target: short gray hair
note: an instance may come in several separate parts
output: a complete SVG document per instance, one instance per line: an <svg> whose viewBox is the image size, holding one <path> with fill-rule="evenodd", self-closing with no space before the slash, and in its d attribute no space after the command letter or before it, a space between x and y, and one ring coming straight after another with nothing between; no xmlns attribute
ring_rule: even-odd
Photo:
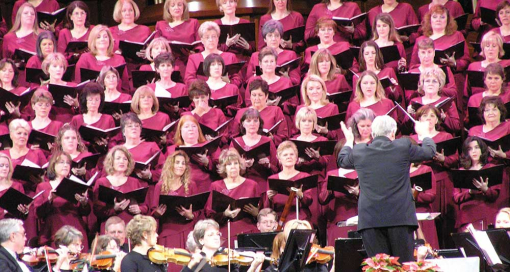
<svg viewBox="0 0 510 272"><path fill-rule="evenodd" d="M205 219L203 220L199 220L195 225L193 232L193 236L197 245L197 247L201 250L203 245L200 243L200 239L203 239L205 235L207 228L211 226L219 230L219 224L215 221L211 219Z"/></svg>
<svg viewBox="0 0 510 272"><path fill-rule="evenodd" d="M3 243L9 240L11 234L20 231L20 226L23 226L23 222L22 220L11 218L7 218L9 219L4 219L0 220L0 243Z"/></svg>
<svg viewBox="0 0 510 272"><path fill-rule="evenodd" d="M390 136L391 134L396 132L397 128L397 124L395 120L391 117L387 115L382 115L384 116L377 116L374 120L372 124L372 137L374 138L380 136Z"/></svg>

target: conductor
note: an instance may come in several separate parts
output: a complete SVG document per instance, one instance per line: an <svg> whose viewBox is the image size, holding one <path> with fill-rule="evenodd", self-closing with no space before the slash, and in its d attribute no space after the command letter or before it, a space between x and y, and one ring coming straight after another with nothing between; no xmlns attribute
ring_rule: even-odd
<svg viewBox="0 0 510 272"><path fill-rule="evenodd" d="M346 143L339 154L337 160L339 167L354 169L358 172L360 191L358 206L358 230L361 234L363 242L369 257L382 253L400 257L399 261L404 262L413 261L414 238L413 233L418 225L415 206L413 202L409 172L410 163L432 159L436 152L436 146L428 132L428 123L416 121L415 128L418 135L426 135L421 146L412 145L408 138L395 139L397 125L394 119L387 115L376 117L372 124L372 132L373 142L366 144L358 144L353 147L354 138L351 128L347 129L342 121L341 126L346 139Z"/></svg>

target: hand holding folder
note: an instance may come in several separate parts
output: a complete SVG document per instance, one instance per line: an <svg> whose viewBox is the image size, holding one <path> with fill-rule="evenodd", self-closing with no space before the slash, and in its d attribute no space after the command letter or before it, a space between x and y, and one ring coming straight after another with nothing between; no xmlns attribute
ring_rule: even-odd
<svg viewBox="0 0 510 272"><path fill-rule="evenodd" d="M20 205L25 206L26 209L32 204L35 199L45 192L45 190L41 191L33 197L30 197L22 193L11 187L0 197L0 207L7 211L9 213L13 215L17 218L24 218L26 215L26 213L21 212Z"/></svg>
<svg viewBox="0 0 510 272"><path fill-rule="evenodd" d="M304 192L310 189L317 187L318 177L316 174L311 176L305 177L294 181L290 180L274 179L268 179L269 189L277 192L278 194L289 195L289 188L293 187L296 188L300 188L302 185L302 191Z"/></svg>
<svg viewBox="0 0 510 272"><path fill-rule="evenodd" d="M235 199L228 196L217 191L212 191L212 209L218 213L223 213L228 208L231 210L241 209L239 213L232 221L237 221L241 219L246 217L250 217L251 215L244 211L245 206L250 205L257 207L259 206L260 197L254 197Z"/></svg>

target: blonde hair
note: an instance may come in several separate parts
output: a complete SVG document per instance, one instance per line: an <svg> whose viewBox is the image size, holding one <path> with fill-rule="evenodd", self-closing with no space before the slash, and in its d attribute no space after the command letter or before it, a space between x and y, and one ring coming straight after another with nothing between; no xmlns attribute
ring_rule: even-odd
<svg viewBox="0 0 510 272"><path fill-rule="evenodd" d="M134 169L135 165L135 163L129 150L125 147L121 145L117 145L110 149L106 156L106 157L103 164L104 169L107 174L110 175L114 174L115 170L114 169L114 158L115 154L117 151L125 153L124 154L128 160L128 165L126 170L124 174L127 176L131 174Z"/></svg>
<svg viewBox="0 0 510 272"><path fill-rule="evenodd" d="M26 130L29 135L32 129L31 128L31 127L26 120L22 119L15 119L11 121L8 127L9 127L9 129L10 133L14 132L16 129L21 128Z"/></svg>
<svg viewBox="0 0 510 272"><path fill-rule="evenodd" d="M50 53L44 60L42 63L41 68L43 72L47 75L49 75L49 71L48 70L50 65L54 63L61 64L63 67L64 65L64 71L66 71L68 66L68 63L64 55L60 53Z"/></svg>
<svg viewBox="0 0 510 272"><path fill-rule="evenodd" d="M133 217L129 222L126 227L126 235L131 242L133 246L141 245L144 239L144 234L149 235L157 230L157 222L153 217L139 214Z"/></svg>
<svg viewBox="0 0 510 272"><path fill-rule="evenodd" d="M9 170L7 177L7 180L10 185L12 185L12 176L14 168L13 167L11 158L6 154L4 153L0 153L0 158L6 158L8 160L8 164Z"/></svg>
<svg viewBox="0 0 510 272"><path fill-rule="evenodd" d="M296 113L295 118L295 124L297 129L300 129L300 124L301 120L308 118L311 118L314 126L317 124L317 115L314 109L308 106L304 106L306 107L303 107Z"/></svg>
<svg viewBox="0 0 510 272"><path fill-rule="evenodd" d="M137 21L140 15L140 11L137 5L134 1L130 0L118 0L115 5L114 8L113 14L113 18L117 23L121 23L122 19L122 8L124 3L128 3L131 4L132 7L134 12L134 20Z"/></svg>
<svg viewBox="0 0 510 272"><path fill-rule="evenodd" d="M325 83L320 76L315 75L311 74L306 77L303 81L301 85L301 95L303 99L306 106L310 106L311 102L307 94L308 83L311 82L319 82L322 88L322 96L320 102L322 105L326 105L330 102L327 99L327 88Z"/></svg>
<svg viewBox="0 0 510 272"><path fill-rule="evenodd" d="M288 239L288 237L290 233L291 230L296 229L306 229L310 230L312 229L311 225L308 221L304 220L303 220L294 219L289 221L285 224L283 232L285 233L285 239Z"/></svg>
<svg viewBox="0 0 510 272"><path fill-rule="evenodd" d="M236 149L233 148L223 149L219 157L219 161L217 165L217 171L219 175L225 178L227 175L226 165L227 165L232 162L236 161L239 163L240 169L240 174L245 172L244 171L246 170L246 166L245 161L240 155Z"/></svg>
<svg viewBox="0 0 510 272"><path fill-rule="evenodd" d="M37 35L39 34L39 29L37 17L37 13L34 6L27 2L21 5L18 10L16 14L15 20L13 25L9 32L14 32L18 31L21 27L21 16L25 7L28 7L32 9L34 13L35 18L34 19L34 24L32 28L33 32Z"/></svg>
<svg viewBox="0 0 510 272"><path fill-rule="evenodd" d="M186 195L189 194L190 174L189 158L186 153L181 150L178 150L168 156L163 166L162 171L161 177L160 181L162 182L161 194L167 195L170 191L170 183L175 177L174 172L174 168L176 157L181 156L185 159L185 169L184 174L180 177L181 182L184 187Z"/></svg>
<svg viewBox="0 0 510 272"><path fill-rule="evenodd" d="M183 3L183 9L182 20L184 21L188 19L189 19L189 15L188 4L186 0L166 0L164 4L163 19L168 22L173 22L173 18L169 10L170 7L172 2L176 2L179 1Z"/></svg>
<svg viewBox="0 0 510 272"><path fill-rule="evenodd" d="M95 25L90 32L88 40L88 47L93 55L97 55L98 52L96 46L96 41L101 31L106 31L107 34L109 38L109 45L107 51L107 55L111 57L113 54L114 44L114 40L111 32L107 26L103 25Z"/></svg>
<svg viewBox="0 0 510 272"><path fill-rule="evenodd" d="M212 30L216 31L219 39L219 37L221 32L219 27L218 24L212 21L205 21L205 22L201 24L198 30L199 37L202 38L203 38L203 36L207 31Z"/></svg>
<svg viewBox="0 0 510 272"><path fill-rule="evenodd" d="M331 62L330 69L327 75L327 79L329 80L333 80L337 74L341 72L341 69L337 67L337 63L336 60L330 51L326 48L322 48L318 50L313 54L313 55L310 62L309 74L318 75L320 78L321 74L318 68L319 63L324 60L328 60Z"/></svg>
<svg viewBox="0 0 510 272"><path fill-rule="evenodd" d="M150 60L149 61L153 62L155 57L153 59L152 54L152 50L155 46L160 45L164 45L165 49L166 47L167 52L172 52L170 47L169 42L165 37L158 37L154 39L153 39L147 47L146 50L146 59Z"/></svg>
<svg viewBox="0 0 510 272"><path fill-rule="evenodd" d="M488 31L483 37L481 43L481 50L480 55L485 58L486 58L485 54L484 53L484 47L488 45L490 43L496 43L498 46L498 57L500 58L504 56L505 52L503 46L503 40L500 34L493 31Z"/></svg>
<svg viewBox="0 0 510 272"><path fill-rule="evenodd" d="M360 75L356 85L355 95L354 100L355 101L359 103L363 98L364 100L364 95L361 89L361 84L362 80L365 76L369 76L376 80L376 90L375 95L376 99L380 101L381 100L385 98L385 93L383 88L377 76L374 72L368 70L366 71L365 71Z"/></svg>
<svg viewBox="0 0 510 272"><path fill-rule="evenodd" d="M441 89L444 87L446 78L445 74L443 70L439 68L433 68L431 69L427 69L425 72L421 73L418 84L418 90L417 90L419 94L424 95L423 87L424 81L426 78L433 77L437 79L439 83L439 89L438 93L440 96L441 92Z"/></svg>
<svg viewBox="0 0 510 272"><path fill-rule="evenodd" d="M153 105L151 110L153 114L157 113L159 110L159 102L157 98L153 89L146 85L143 85L136 90L132 98L131 109L132 111L138 115L141 113L140 108L140 97L143 95L149 95L152 97L153 101Z"/></svg>
<svg viewBox="0 0 510 272"><path fill-rule="evenodd" d="M288 140L281 143L280 144L277 149L277 158L280 159L280 155L287 149L292 149L295 153L297 157L298 154L298 150L296 145L291 141L288 141Z"/></svg>

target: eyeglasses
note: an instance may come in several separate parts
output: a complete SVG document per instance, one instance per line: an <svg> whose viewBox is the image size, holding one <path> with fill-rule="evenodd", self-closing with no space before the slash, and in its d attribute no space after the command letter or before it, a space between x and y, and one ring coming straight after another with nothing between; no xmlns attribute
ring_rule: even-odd
<svg viewBox="0 0 510 272"><path fill-rule="evenodd" d="M74 247L80 251L84 249L84 245L83 245L80 243L73 243L71 244L70 245L76 246Z"/></svg>

